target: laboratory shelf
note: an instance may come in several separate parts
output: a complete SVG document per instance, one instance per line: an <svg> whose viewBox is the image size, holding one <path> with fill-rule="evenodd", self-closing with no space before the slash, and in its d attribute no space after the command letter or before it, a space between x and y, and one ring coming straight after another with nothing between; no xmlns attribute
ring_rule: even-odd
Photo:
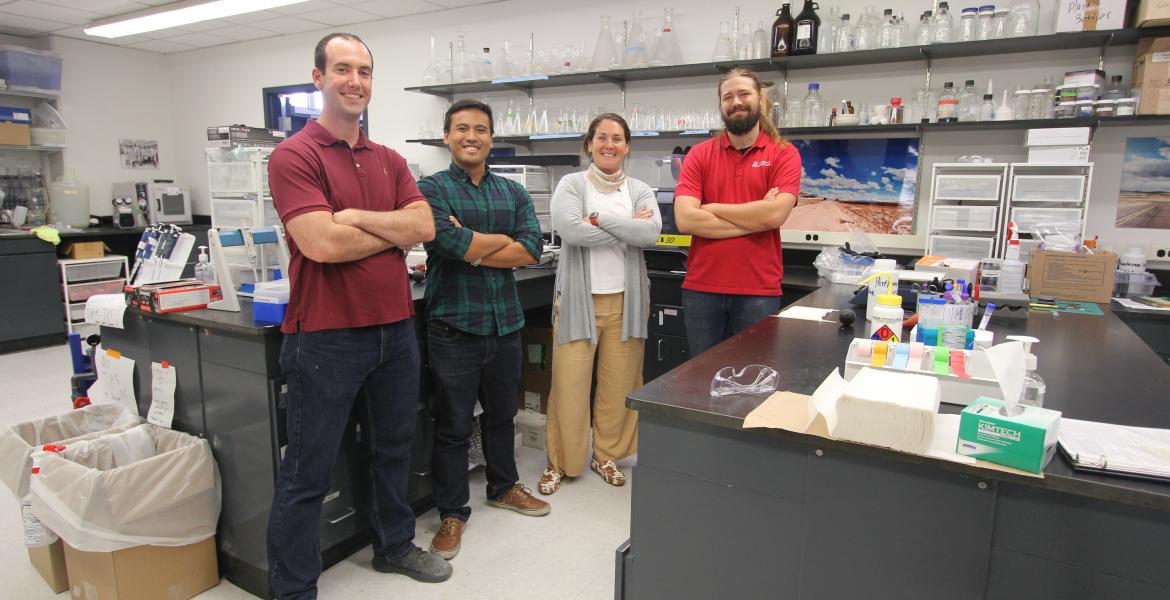
<svg viewBox="0 0 1170 600"><path fill-rule="evenodd" d="M40 90L16 88L5 88L0 91L0 95L24 97L53 100L60 99L60 93Z"/></svg>
<svg viewBox="0 0 1170 600"><path fill-rule="evenodd" d="M22 151L45 152L59 152L65 149L67 146L43 146L31 145L27 146L23 145L12 145L0 144L0 152L5 151Z"/></svg>
<svg viewBox="0 0 1170 600"><path fill-rule="evenodd" d="M1018 130L1041 128L1160 125L1170 125L1170 115L1137 115L1133 116L1069 119L1040 119L980 122L934 123L824 127L781 128L781 133L786 137L796 138L808 136L840 136L871 133L906 134L914 135L925 132L952 132ZM527 146L539 142L570 142L583 140L583 133L496 137L492 140L498 144L513 144ZM631 133L634 139L701 139L711 135L712 131L702 130L681 131L640 131ZM405 142L438 147L445 147L442 138L409 139Z"/></svg>
<svg viewBox="0 0 1170 600"><path fill-rule="evenodd" d="M534 89L609 83L621 86L628 82L717 75L737 66L747 66L759 71L786 71L908 62L1046 51L1053 51L1135 44L1139 39L1167 33L1170 28L1149 28L1145 29L1122 29L1106 31L1068 32L1036 36L849 52L793 56L751 60L702 63L543 76L527 76L504 80L408 87L403 89L449 98L456 94L492 92L515 90L530 92Z"/></svg>

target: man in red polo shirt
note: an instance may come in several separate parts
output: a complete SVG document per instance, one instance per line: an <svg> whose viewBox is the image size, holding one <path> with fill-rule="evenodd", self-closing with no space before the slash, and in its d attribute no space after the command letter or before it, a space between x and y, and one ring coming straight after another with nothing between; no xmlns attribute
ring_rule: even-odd
<svg viewBox="0 0 1170 600"><path fill-rule="evenodd" d="M781 138L770 117L761 82L751 70L736 68L726 73L719 81L718 91L722 118L726 127L723 133L694 147L686 156L676 189L675 218L679 231L693 235L683 287L684 314L691 357L695 356L780 309L782 269L780 229L796 203L801 177L801 159L795 147Z"/></svg>
<svg viewBox="0 0 1170 600"><path fill-rule="evenodd" d="M368 140L358 123L371 98L373 59L365 43L351 34L333 33L317 44L312 79L322 94L323 108L318 120L308 122L302 131L282 143L270 156L269 177L274 203L289 236L291 295L282 330L284 334L280 363L288 384L286 423L288 443L280 464L268 526L267 547L271 590L277 598L316 598L316 582L321 570L319 533L323 499L330 486L336 455L355 401L368 421L369 480L373 491L369 514L373 532L374 568L430 582L447 580L452 570L446 561L413 545L415 518L406 498L418 399L420 358L412 320L413 306L402 247L434 239L431 209L413 181L404 159L394 151Z"/></svg>

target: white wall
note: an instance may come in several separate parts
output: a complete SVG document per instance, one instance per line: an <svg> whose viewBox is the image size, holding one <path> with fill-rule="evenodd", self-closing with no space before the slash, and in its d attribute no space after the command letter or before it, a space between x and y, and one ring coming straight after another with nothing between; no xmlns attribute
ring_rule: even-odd
<svg viewBox="0 0 1170 600"><path fill-rule="evenodd" d="M173 105L168 73L167 59L164 55L61 37L50 37L50 48L63 58L62 93L58 106L68 126L68 147L64 153L64 169L73 171L77 179L90 187L90 214L111 215L111 184L120 181L144 181L174 178L178 170L173 133ZM121 138L155 140L159 143L160 163L158 169L122 169L117 142Z"/></svg>
<svg viewBox="0 0 1170 600"><path fill-rule="evenodd" d="M93 120L100 131L85 138L86 156L70 147L69 162L86 164L94 197L100 185L129 176L109 173L116 167L115 133L139 127L164 145L160 176L170 172L193 189L196 214L209 212L203 151L206 126L236 123L263 124L261 88L310 82L313 45L328 29L310 32L163 56L70 41L60 42L73 53L66 61L67 92L62 104L71 123ZM585 42L591 52L597 37L599 16L608 14L616 24L638 9L646 15L645 26L653 30L661 21L662 2L601 0L590 3L558 3L535 0L512 1L342 27L365 38L375 55L375 90L370 109L371 138L394 148L429 172L447 166L446 151L403 142L419 136L420 126L437 127L447 102L443 99L402 90L419 83L427 58L427 34L436 33L442 47L460 31L466 32L469 48L498 45L507 38L516 47L526 47L529 33L535 31L538 50ZM1113 229L1124 139L1132 135L1170 136L1170 126L1099 129L1094 145L1095 173L1088 229L1107 243L1170 244L1170 231ZM1048 76L1059 78L1067 68L1097 65L1097 51L1082 50L935 61L931 83L972 78L984 87L991 76L997 90L1028 84ZM793 72L788 86L800 96L809 80L821 83L822 94L829 100L884 101L893 96L909 97L925 81L924 63ZM1023 131L930 134L925 137L921 193L927 193L930 164L970 153L989 154L1001 161L1024 160ZM686 62L709 61L720 21L732 19L734 7L697 0L679 0L671 3ZM681 109L714 107L715 74L710 77L632 83L627 86L626 104ZM623 96L613 84L537 90L537 101L591 108L621 109ZM745 21L771 23L777 5L773 1L745 0L739 3ZM1112 48L1106 55L1106 70L1129 77L1134 47ZM667 152L680 141L637 139L634 155L648 156ZM895 0L876 4L901 10L912 24L931 2ZM528 103L522 92L493 93L491 101L499 110L510 100ZM1041 33L1051 32L1054 1L1042 0ZM578 150L576 143L541 144L537 152L573 153ZM839 2L845 12L858 15L869 0ZM782 74L773 71L764 77L783 83ZM652 179L642 160L637 175ZM171 134L161 131L171 119ZM118 102L100 100L114 95ZM823 2L823 16L831 3Z"/></svg>

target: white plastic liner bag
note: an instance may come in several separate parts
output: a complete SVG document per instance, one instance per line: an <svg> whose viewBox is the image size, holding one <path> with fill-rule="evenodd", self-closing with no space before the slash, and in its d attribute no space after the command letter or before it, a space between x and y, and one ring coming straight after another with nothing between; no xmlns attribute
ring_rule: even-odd
<svg viewBox="0 0 1170 600"><path fill-rule="evenodd" d="M41 471L31 482L32 508L37 517L68 544L81 551L110 552L141 545L178 546L196 543L215 535L221 504L221 485L218 470L207 440L145 423L121 433L68 445L58 453L45 452L38 455Z"/></svg>
<svg viewBox="0 0 1170 600"><path fill-rule="evenodd" d="M142 423L142 419L125 406L118 404L97 404L53 416L0 427L0 482L10 489L18 500L23 498L29 493L29 477L32 465L32 454L46 444L66 445L83 440L125 431Z"/></svg>

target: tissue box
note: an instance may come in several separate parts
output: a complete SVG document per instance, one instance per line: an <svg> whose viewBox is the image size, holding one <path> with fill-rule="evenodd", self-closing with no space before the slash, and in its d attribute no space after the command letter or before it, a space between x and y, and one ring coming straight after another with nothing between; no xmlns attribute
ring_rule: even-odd
<svg viewBox="0 0 1170 600"><path fill-rule="evenodd" d="M1002 415L999 410L1005 405L1002 400L981 396L977 401L967 406L961 413L960 428L956 450L959 454L1035 473L1041 472L1054 454L1059 431L1060 412L1042 408L1026 406L1024 412L1014 417Z"/></svg>

